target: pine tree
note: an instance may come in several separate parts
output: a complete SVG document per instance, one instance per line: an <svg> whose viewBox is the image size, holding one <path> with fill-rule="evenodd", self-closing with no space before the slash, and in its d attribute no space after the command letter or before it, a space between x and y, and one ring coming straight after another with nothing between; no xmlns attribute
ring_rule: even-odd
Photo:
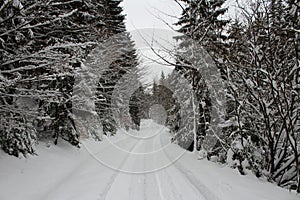
<svg viewBox="0 0 300 200"><path fill-rule="evenodd" d="M176 39L182 40L187 37L193 40L193 42L198 42L202 46L213 56L214 53L217 53L223 49L222 40L227 39L223 32L225 27L229 21L221 18L226 13L227 9L222 7L225 1L226 0L180 0L184 3L185 7L179 21L175 24L181 27L178 31L185 35L176 37ZM183 41L179 44L183 47L190 45ZM184 41L189 41L188 39Z"/></svg>
<svg viewBox="0 0 300 200"><path fill-rule="evenodd" d="M81 66L81 61L100 39L99 33L103 32L102 15L96 8L102 8L102 2L92 0L60 2L33 0L15 0L11 1L4 1L0 6L0 32L1 92L1 133L1 148L8 152L21 152L25 154L34 152L28 147L34 145L28 141L36 142L36 138L47 138L49 134L54 137L56 144L58 138L62 138L77 146L79 145L79 134L75 129L72 108L72 104L74 81L74 71ZM20 141L14 146L7 147L7 139ZM21 138L16 138L22 133ZM25 105L33 105L28 107Z"/></svg>
<svg viewBox="0 0 300 200"><path fill-rule="evenodd" d="M142 107L144 99L144 94L145 96L144 90L145 89L141 86L133 93L130 99L129 106L129 112L131 116L131 118L134 124L134 128L138 130L140 129L140 125L142 114Z"/></svg>
<svg viewBox="0 0 300 200"><path fill-rule="evenodd" d="M179 146L190 151L194 151L194 142L195 128L193 106L193 101L191 92L192 90L191 85L187 84L185 80L182 75L175 71L168 77L167 81L169 86L172 90L172 102L171 106L167 110L168 118L167 123L173 135L172 140L177 142Z"/></svg>
<svg viewBox="0 0 300 200"><path fill-rule="evenodd" d="M201 66L199 66L198 59L203 59L195 57L195 54L190 52L196 51L195 46L202 46L214 60L221 60L219 58L226 49L224 42L226 38L223 33L225 27L228 23L228 20L222 19L222 15L226 12L227 9L222 7L225 1L223 0L183 0L184 8L182 15L176 25L180 26L179 32L183 34L174 38L180 41L179 48L180 54L176 57L177 62L175 67L175 71L180 74L189 81L194 91L195 95L193 99L198 101L200 105L196 105L197 109L198 109L196 114L197 118L196 137L198 141L194 141L196 149L199 149L200 137L202 142L207 137L206 133L209 127L211 107L211 101L209 97L208 87L203 77L205 74L200 70ZM218 69L222 71L221 68Z"/></svg>
<svg viewBox="0 0 300 200"><path fill-rule="evenodd" d="M134 48L134 44L131 40L129 33L126 32L124 21L125 18L121 11L123 11L119 4L123 1L117 0L105 0L103 6L102 10L104 14L105 29L104 36L105 34L105 39L100 49L104 52L103 57L108 62L108 66L102 73L98 83L97 92L97 97L96 108L102 122L104 134L115 134L117 127L117 123L114 118L113 114L112 99L113 92L120 78L130 71L135 69L138 64L137 59L136 52ZM106 58L112 58L110 60Z"/></svg>

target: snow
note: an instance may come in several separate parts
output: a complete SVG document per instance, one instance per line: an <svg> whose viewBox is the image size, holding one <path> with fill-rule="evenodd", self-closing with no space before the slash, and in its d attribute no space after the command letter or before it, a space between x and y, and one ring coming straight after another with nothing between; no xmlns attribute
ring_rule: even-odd
<svg viewBox="0 0 300 200"><path fill-rule="evenodd" d="M295 200L300 198L295 194L259 179L252 175L242 176L235 170L203 159L198 161L196 153L187 153L176 145L169 142L168 129L149 120L144 120L140 131L130 131L128 135L120 129L115 137L106 138L101 142L95 142L87 139L83 141L81 150L73 147L62 141L56 146L50 146L41 142L37 149L38 156L32 156L26 159L13 158L0 151L0 200L6 200L78 200L96 200L100 199L111 200L144 200L223 200Z"/></svg>

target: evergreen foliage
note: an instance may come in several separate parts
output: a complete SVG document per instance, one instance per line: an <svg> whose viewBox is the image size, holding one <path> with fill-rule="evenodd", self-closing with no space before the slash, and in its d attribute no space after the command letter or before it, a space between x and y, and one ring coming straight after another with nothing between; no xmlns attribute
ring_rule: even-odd
<svg viewBox="0 0 300 200"><path fill-rule="evenodd" d="M0 2L0 106L0 147L9 153L18 156L20 152L24 154L33 152L34 144L39 140L53 138L56 145L60 137L75 146L79 146L79 130L76 130L72 101L81 102L79 95L74 95L73 88L78 88L75 84L84 84L75 82L77 75L84 68L82 63L89 53L100 43L105 43L104 41L117 34L123 33L118 39L119 47L109 47L113 54L118 51L122 54L113 60L108 70L102 74L106 79L99 89L98 99L105 96L105 106L100 109L99 115L102 120L104 132L115 132L116 127L111 115L110 94L117 81L125 72L137 65L137 61L133 44L128 33L125 33L124 16L119 5L121 1L113 0L101 0L73 1L9 0ZM113 88L107 89L107 85Z"/></svg>

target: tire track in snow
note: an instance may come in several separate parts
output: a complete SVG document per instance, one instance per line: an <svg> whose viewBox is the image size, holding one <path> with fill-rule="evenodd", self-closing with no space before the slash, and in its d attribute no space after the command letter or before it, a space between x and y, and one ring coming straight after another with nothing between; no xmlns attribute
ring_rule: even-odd
<svg viewBox="0 0 300 200"><path fill-rule="evenodd" d="M164 197L162 190L161 181L158 175L158 172L154 172L157 183L158 191L159 191L159 195L161 200L165 200ZM152 143L152 148L154 152L155 146L155 138L158 136L154 137ZM157 165L157 158L154 154L154 165Z"/></svg>
<svg viewBox="0 0 300 200"><path fill-rule="evenodd" d="M108 198L109 193L113 187L114 183L117 181L118 177L122 172L120 171L116 171L110 179L109 183L108 184L100 195L100 196L99 200L104 200ZM133 147L128 151L124 151L127 152L128 152L128 154L124 160L122 162L118 168L119 169L123 167L128 161L131 155L137 155L146 154L144 153L135 153L138 147L147 140L147 137L146 140L143 137L142 139L137 141ZM142 184L144 185L143 189L143 193L144 199L148 199L145 197L147 196L146 191L146 175L148 173L143 174L143 179ZM135 176L133 178L132 176L130 182L130 186L132 186L134 182L135 184L134 178L136 178ZM129 195L134 193L132 189L135 187L129 187ZM127 139L137 139L136 137L132 137L132 135L127 135ZM143 162L144 160L143 164L144 170L146 167L145 158L144 156ZM143 173L133 173L132 175L140 176ZM149 129L150 126L143 126L144 129ZM128 174L132 174L129 172L124 172L124 173ZM160 132L161 130L157 131L155 132ZM142 146L145 147L145 145ZM152 128L151 131L152 133Z"/></svg>
<svg viewBox="0 0 300 200"><path fill-rule="evenodd" d="M192 172L184 167L183 165L179 163L179 160L177 160L173 165L186 179L190 184L194 186L194 187L205 199L210 200L220 200L214 193L210 191L210 189L205 186L200 180L196 179ZM172 159L168 154L164 148L163 151L165 155L169 160L171 163ZM162 145L161 136L160 138L160 145Z"/></svg>
<svg viewBox="0 0 300 200"><path fill-rule="evenodd" d="M168 168L173 166L169 166L169 167L163 169L156 172L155 171L155 176L157 177L160 182L160 187L158 188L162 191L163 191L161 185L162 185L159 177L159 173L163 173L166 177L168 181L167 181L170 187L172 195L176 198L171 200L184 200L181 194L177 192L176 187L172 179L171 178L170 174L168 173L170 168ZM160 138L160 135L158 135L154 138L153 143L153 149L155 144L155 140L156 139L161 139ZM164 197L165 195L160 196L162 197L161 200L170 200L166 197L165 199ZM160 141L161 140L159 140L159 145L161 146L157 148L159 148L164 149ZM157 163L157 159L156 158L154 163ZM157 126L158 128L160 127L158 126Z"/></svg>
<svg viewBox="0 0 300 200"><path fill-rule="evenodd" d="M119 171L115 170L115 171L111 177L110 180L104 189L99 195L99 196L98 200L105 200L107 196L108 193L112 187L112 186L115 181L117 177L121 172L120 170ZM130 155L129 153L122 161L121 164L117 167L119 168L117 169L121 169L121 167L125 165L127 160L129 159ZM133 151L138 145L141 141L137 141L134 145L130 150L131 151ZM130 139L130 137L129 137L125 139Z"/></svg>
<svg viewBox="0 0 300 200"><path fill-rule="evenodd" d="M147 200L146 189L146 174L143 174L143 194L144 200ZM143 162L144 160L143 164L143 168L146 169L146 160L144 156Z"/></svg>
<svg viewBox="0 0 300 200"><path fill-rule="evenodd" d="M51 198L51 195L57 191L68 179L72 178L75 173L76 175L78 171L79 173L83 166L87 165L88 161L92 160L91 159L91 157L87 157L80 162L77 167L76 167L60 179L55 183L54 183L52 188L48 190L45 194L42 195L39 199L47 200L47 199ZM126 138L122 138L114 142L116 143L120 143L124 141L129 138L124 137ZM110 143L102 147L101 150L102 150L106 149L110 147ZM90 155L92 154L86 149L84 150ZM93 159L92 159L93 161L95 160Z"/></svg>
<svg viewBox="0 0 300 200"><path fill-rule="evenodd" d="M184 176L200 193L201 194L208 200L220 200L214 193L201 182L199 181L201 180L196 179L192 172L189 170L188 170L180 164L179 163L175 163L174 165Z"/></svg>

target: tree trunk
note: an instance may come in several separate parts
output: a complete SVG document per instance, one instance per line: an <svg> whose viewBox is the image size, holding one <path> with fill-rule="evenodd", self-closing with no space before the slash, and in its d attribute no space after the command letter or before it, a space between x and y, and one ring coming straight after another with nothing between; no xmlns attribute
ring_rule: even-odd
<svg viewBox="0 0 300 200"><path fill-rule="evenodd" d="M196 152L198 148L197 143L198 143L197 140L197 116L196 111L197 111L195 103L194 93L192 90L192 99L193 115L193 125L194 141L194 146L193 150L194 154Z"/></svg>

